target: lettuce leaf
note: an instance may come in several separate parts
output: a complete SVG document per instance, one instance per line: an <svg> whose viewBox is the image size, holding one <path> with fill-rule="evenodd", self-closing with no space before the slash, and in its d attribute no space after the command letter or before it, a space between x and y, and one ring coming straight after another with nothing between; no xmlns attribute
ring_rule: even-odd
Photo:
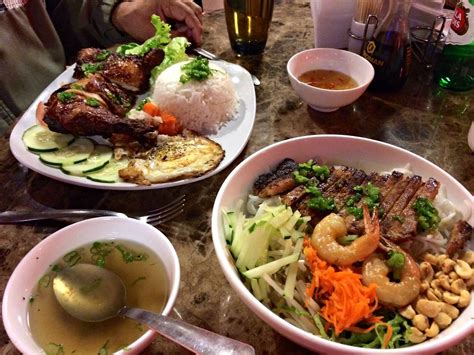
<svg viewBox="0 0 474 355"><path fill-rule="evenodd" d="M171 33L171 26L161 21L160 17L154 14L151 17L151 24L155 27L156 31L155 35L151 37L144 42L140 45L136 43L130 43L119 46L116 51L120 54L125 55L135 55L142 56L151 50L157 48L163 49L171 40L170 31Z"/></svg>
<svg viewBox="0 0 474 355"><path fill-rule="evenodd" d="M163 48L164 54L165 54L162 63L154 68L151 73L151 83L153 84L157 77L167 68L176 63L190 59L186 53L186 49L190 44L185 37L176 37L171 40L171 42Z"/></svg>

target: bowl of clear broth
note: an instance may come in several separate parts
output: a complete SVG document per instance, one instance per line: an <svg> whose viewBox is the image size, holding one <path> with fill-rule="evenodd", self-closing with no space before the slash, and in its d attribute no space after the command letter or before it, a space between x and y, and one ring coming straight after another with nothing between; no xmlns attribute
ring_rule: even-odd
<svg viewBox="0 0 474 355"><path fill-rule="evenodd" d="M117 217L100 217L86 220L72 224L50 235L33 248L22 260L11 275L4 294L2 308L4 326L9 337L18 350L26 354L64 354L79 353L112 354L138 353L143 350L155 339L157 333L132 320L118 317L95 323L80 321L64 311L56 300L53 289L53 280L59 271L82 263L95 264L113 272L121 278L126 288L126 305L145 309L166 315L171 311L177 296L180 279L180 269L177 255L172 245L163 233L151 226L133 219Z"/></svg>
<svg viewBox="0 0 474 355"><path fill-rule="evenodd" d="M287 69L292 87L300 97L304 101L315 110L323 112L330 112L335 111L339 108L350 104L357 100L365 91L373 79L374 75L374 70L372 65L367 60L360 56L351 52L343 50L330 48L315 48L302 51L292 56L287 64Z"/></svg>

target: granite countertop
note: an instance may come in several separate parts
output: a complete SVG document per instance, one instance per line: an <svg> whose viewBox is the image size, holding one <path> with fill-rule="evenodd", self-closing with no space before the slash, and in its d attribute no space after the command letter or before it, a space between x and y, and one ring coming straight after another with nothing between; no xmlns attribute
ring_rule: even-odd
<svg viewBox="0 0 474 355"><path fill-rule="evenodd" d="M107 191L90 189L58 182L31 171L18 163L9 150L8 135L0 138L0 182L2 194L0 210L15 210L59 208L96 208L138 213L160 206L178 193L186 192L188 200L184 214L161 228L170 239L179 254L182 271L181 287L174 314L191 323L252 344L259 353L286 354L303 354L309 352L275 332L248 309L233 291L221 272L212 244L210 221L213 202L219 188L232 169L247 156L272 143L302 135L329 133L362 136L393 144L420 155L440 166L464 185L470 192L474 192L474 155L469 149L466 138L474 115L473 101L474 91L467 93L450 93L433 84L425 70L415 67L403 89L394 93L366 93L355 103L330 114L319 113L308 108L291 89L286 72L286 62L294 53L313 46L313 30L310 13L309 1L277 1L266 50L263 56L239 59L234 56L228 43L223 12L217 11L205 17L204 47L233 62L239 63L261 79L262 85L256 88L257 110L255 126L247 147L231 166L215 176L190 185L162 190L140 191ZM0 229L0 296L2 296L8 279L21 258L42 239L66 224L58 221L44 221L19 225L2 225ZM183 349L159 337L144 353L183 353ZM474 335L445 352L451 354L474 353ZM0 354L17 354L16 350L9 341L2 324L0 328Z"/></svg>

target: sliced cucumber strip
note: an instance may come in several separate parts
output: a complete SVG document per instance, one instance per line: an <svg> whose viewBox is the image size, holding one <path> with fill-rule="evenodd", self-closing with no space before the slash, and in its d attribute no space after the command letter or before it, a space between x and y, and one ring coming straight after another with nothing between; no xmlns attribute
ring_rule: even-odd
<svg viewBox="0 0 474 355"><path fill-rule="evenodd" d="M39 125L35 125L26 130L23 134L22 139L24 143L28 149L34 152L46 152L55 151L59 149L63 148L67 146L74 140L74 136L70 134L63 134L50 131L48 128Z"/></svg>
<svg viewBox="0 0 474 355"><path fill-rule="evenodd" d="M88 158L84 161L76 164L66 165L61 165L61 170L67 174L78 176L84 176L88 173L98 170L102 168L107 164L108 164L113 154L113 150L110 146L102 145L96 145L93 151Z"/></svg>
<svg viewBox="0 0 474 355"><path fill-rule="evenodd" d="M77 163L86 160L94 150L94 145L93 141L87 138L82 137L77 139L69 145L56 151L49 152L45 152L40 154L40 160L48 164L57 165L69 165Z"/></svg>
<svg viewBox="0 0 474 355"><path fill-rule="evenodd" d="M107 165L103 168L99 170L92 173L87 174L87 178L93 181L107 183L111 183L120 182L124 181L120 177L118 171L128 166L128 159L123 159L119 160L111 159Z"/></svg>

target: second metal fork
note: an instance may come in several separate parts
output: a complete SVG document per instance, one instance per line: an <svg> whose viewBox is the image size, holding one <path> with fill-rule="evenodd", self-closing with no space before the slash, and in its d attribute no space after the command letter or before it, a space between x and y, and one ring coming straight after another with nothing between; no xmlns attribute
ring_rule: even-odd
<svg viewBox="0 0 474 355"><path fill-rule="evenodd" d="M6 211L0 213L0 223L5 224L24 222L38 220L64 218L79 218L81 219L100 216L112 216L127 217L136 219L154 226L168 222L179 215L184 211L184 206L186 201L186 197L184 194L160 208L148 212L144 216L129 215L119 212L104 210L78 209L66 209L39 211Z"/></svg>

